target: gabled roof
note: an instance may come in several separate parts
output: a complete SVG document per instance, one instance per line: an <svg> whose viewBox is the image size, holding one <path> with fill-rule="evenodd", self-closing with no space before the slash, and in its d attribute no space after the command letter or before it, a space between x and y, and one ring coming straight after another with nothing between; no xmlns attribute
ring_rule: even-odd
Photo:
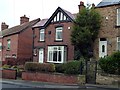
<svg viewBox="0 0 120 90"><path fill-rule="evenodd" d="M69 12L70 11L65 10L60 7L58 7L49 19L44 19L40 21L36 24L33 26L33 28L38 27L46 27L52 20L59 11L62 11L60 12L64 13L64 15L66 15L69 19L72 23L73 22L76 16L76 15Z"/></svg>
<svg viewBox="0 0 120 90"><path fill-rule="evenodd" d="M107 6L120 4L120 0L103 0L95 7L102 7Z"/></svg>
<svg viewBox="0 0 120 90"><path fill-rule="evenodd" d="M40 21L39 17L38 19L33 20L29 22L24 23L20 25L15 26L11 28L0 31L0 34L1 32L3 37L6 36L19 33L25 30L30 27L31 27L36 24L36 23Z"/></svg>

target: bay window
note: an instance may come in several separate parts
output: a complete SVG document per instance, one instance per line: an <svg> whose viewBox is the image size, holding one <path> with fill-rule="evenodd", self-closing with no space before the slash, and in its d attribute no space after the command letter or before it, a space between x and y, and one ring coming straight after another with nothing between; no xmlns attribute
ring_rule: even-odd
<svg viewBox="0 0 120 90"><path fill-rule="evenodd" d="M64 63L66 58L66 50L65 46L48 46L48 62L59 63Z"/></svg>

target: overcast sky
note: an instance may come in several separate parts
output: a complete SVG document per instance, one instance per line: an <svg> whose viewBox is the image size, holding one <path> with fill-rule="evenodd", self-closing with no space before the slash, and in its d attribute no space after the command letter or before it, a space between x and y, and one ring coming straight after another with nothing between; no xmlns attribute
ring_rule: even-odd
<svg viewBox="0 0 120 90"><path fill-rule="evenodd" d="M14 27L12 26L19 25L20 23L20 17L24 15L25 15L30 18L30 20L36 19L38 18L42 19L45 18L49 18L54 12L57 8L58 6L61 7L66 10L72 13L77 13L78 11L78 6L81 0L0 0L0 23L3 22L4 22L10 26L8 27ZM85 2L85 6L88 2L90 4L95 3L96 6L100 1L103 1L101 0L83 0L81 1Z"/></svg>

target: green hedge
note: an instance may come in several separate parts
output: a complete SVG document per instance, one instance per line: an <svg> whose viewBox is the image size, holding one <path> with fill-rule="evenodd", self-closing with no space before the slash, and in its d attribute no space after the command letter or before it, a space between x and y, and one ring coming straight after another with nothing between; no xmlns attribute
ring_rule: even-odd
<svg viewBox="0 0 120 90"><path fill-rule="evenodd" d="M54 72L55 70L55 65L54 64L46 63L41 63L43 64L39 63L31 62L27 62L25 65L25 70L28 71L39 72L43 71L41 72Z"/></svg>
<svg viewBox="0 0 120 90"><path fill-rule="evenodd" d="M114 53L110 56L109 56L102 58L99 60L99 64L101 68L105 73L114 74L119 74L120 76L120 51Z"/></svg>
<svg viewBox="0 0 120 90"><path fill-rule="evenodd" d="M84 65L82 61L74 61L76 60L62 64L56 64L56 72L68 74L74 74L74 75L78 74L82 74L83 69Z"/></svg>

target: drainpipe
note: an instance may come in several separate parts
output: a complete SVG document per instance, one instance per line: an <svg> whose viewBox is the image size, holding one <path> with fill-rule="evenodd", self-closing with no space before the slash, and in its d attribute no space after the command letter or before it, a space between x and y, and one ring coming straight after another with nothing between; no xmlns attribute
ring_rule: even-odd
<svg viewBox="0 0 120 90"><path fill-rule="evenodd" d="M33 33L32 38L33 36L32 47L32 61L33 61L34 49L34 42L35 32L33 27L32 29Z"/></svg>

